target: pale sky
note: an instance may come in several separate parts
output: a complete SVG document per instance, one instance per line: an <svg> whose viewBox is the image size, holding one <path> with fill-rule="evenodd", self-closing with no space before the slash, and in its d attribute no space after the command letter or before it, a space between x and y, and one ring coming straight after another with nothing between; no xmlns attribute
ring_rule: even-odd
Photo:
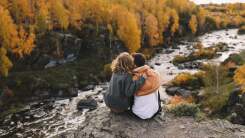
<svg viewBox="0 0 245 138"><path fill-rule="evenodd" d="M217 4L226 3L235 3L240 2L241 3L245 3L245 0L190 0L193 1L197 4L201 4L214 3L219 3Z"/></svg>

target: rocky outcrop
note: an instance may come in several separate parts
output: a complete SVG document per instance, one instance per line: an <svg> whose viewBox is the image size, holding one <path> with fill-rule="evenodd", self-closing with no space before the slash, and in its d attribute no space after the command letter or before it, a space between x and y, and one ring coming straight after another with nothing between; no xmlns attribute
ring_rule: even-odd
<svg viewBox="0 0 245 138"><path fill-rule="evenodd" d="M238 124L240 124L245 125L245 93L242 93L240 89L238 88L236 88L236 89L232 91L228 101L226 108L226 112L230 114L229 119L230 117L231 122Z"/></svg>
<svg viewBox="0 0 245 138"><path fill-rule="evenodd" d="M227 121L223 120L212 120L200 122L196 122L193 118L189 117L183 117L179 118L167 113L165 116L162 112L160 116L158 114L154 119L148 120L141 120L134 117L127 113L119 114L115 114L110 112L108 108L102 107L86 114L86 119L79 129L74 131L66 132L58 136L55 136L55 138L98 138L139 138L137 137L146 138L193 138L216 137L223 137L228 138L241 137L245 137L245 126L235 125Z"/></svg>
<svg viewBox="0 0 245 138"><path fill-rule="evenodd" d="M202 62L197 61L193 61L191 62L187 62L180 64L177 65L178 69L200 69L202 66Z"/></svg>

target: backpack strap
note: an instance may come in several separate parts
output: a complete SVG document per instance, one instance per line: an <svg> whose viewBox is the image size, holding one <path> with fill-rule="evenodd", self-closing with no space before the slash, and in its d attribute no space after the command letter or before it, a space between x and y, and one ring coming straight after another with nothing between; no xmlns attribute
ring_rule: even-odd
<svg viewBox="0 0 245 138"><path fill-rule="evenodd" d="M160 93L158 89L158 100L159 108L157 113L161 112L162 110L161 104Z"/></svg>

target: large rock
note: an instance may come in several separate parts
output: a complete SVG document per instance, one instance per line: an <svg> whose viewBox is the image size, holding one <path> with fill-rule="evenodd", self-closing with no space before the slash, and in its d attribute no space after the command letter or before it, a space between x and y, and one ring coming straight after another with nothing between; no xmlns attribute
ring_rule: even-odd
<svg viewBox="0 0 245 138"><path fill-rule="evenodd" d="M80 110L87 109L92 110L96 109L98 105L97 104L96 100L92 99L83 99L79 101L77 105L77 109Z"/></svg>
<svg viewBox="0 0 245 138"><path fill-rule="evenodd" d="M165 114L162 112L154 118L149 120L141 120L135 117L128 113L116 114L110 112L108 108L102 107L97 109L86 114L86 119L77 130L66 132L55 137L56 138L118 138L166 138L187 138L191 137L195 138L214 137L223 137L227 138L240 137L245 137L245 126L235 125L227 121L223 120L214 120L204 121L200 123L196 122L193 118L189 117L185 117L177 118L170 114Z"/></svg>
<svg viewBox="0 0 245 138"><path fill-rule="evenodd" d="M172 96L177 95L187 98L187 97L192 96L193 92L184 88L173 86L169 86L171 87L166 88L166 92L167 94Z"/></svg>
<svg viewBox="0 0 245 138"><path fill-rule="evenodd" d="M240 88L235 88L237 89L234 89L229 98L226 108L226 112L231 114L230 117L230 119L233 123L245 125L245 93L242 93Z"/></svg>

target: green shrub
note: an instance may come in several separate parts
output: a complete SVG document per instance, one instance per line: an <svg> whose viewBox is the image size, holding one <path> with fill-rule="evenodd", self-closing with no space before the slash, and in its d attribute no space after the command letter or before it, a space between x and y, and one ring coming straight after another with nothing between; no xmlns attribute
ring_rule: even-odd
<svg viewBox="0 0 245 138"><path fill-rule="evenodd" d="M201 103L202 107L205 108L209 109L211 112L212 113L216 113L220 111L227 103L231 93L234 88L235 88L233 83L231 83L229 84L220 86L219 91L217 91L215 87L211 87L205 88L205 94L204 98Z"/></svg>
<svg viewBox="0 0 245 138"><path fill-rule="evenodd" d="M104 65L103 74L104 74L106 79L109 79L111 76L112 75L111 64L109 63L110 64L106 64Z"/></svg>
<svg viewBox="0 0 245 138"><path fill-rule="evenodd" d="M173 61L172 61L174 65L175 65L186 62L190 61L190 59L188 57L184 56L183 56L178 55L174 57Z"/></svg>
<svg viewBox="0 0 245 138"><path fill-rule="evenodd" d="M223 66L207 65L206 66L204 69L206 73L205 72L204 83L204 87L205 85L204 91L202 95L203 97L201 103L201 107L207 109L208 109L213 113L218 112L225 106L227 102L231 92L234 88L234 84L232 82L232 77L231 79L228 75L228 72Z"/></svg>
<svg viewBox="0 0 245 138"><path fill-rule="evenodd" d="M197 47L197 50L193 52L186 56L182 56L178 55L174 57L173 61L172 61L174 65L181 64L181 63L193 61L203 59L210 59L214 58L217 54L217 52L222 51L227 49L222 45L220 44L216 45L218 46L212 47L204 48L201 46L200 45L202 44L196 44L200 46L194 46Z"/></svg>
<svg viewBox="0 0 245 138"><path fill-rule="evenodd" d="M205 76L203 82L204 80L204 86L207 87L213 87L218 85L219 86L227 84L232 81L232 77L231 79L228 75L228 71L224 66L220 66L209 64L205 64L207 65L204 65L202 69L205 73Z"/></svg>
<svg viewBox="0 0 245 138"><path fill-rule="evenodd" d="M219 43L213 45L211 48L216 48L214 49L218 52L224 52L230 50L228 48L228 44L223 42L219 42Z"/></svg>
<svg viewBox="0 0 245 138"><path fill-rule="evenodd" d="M222 64L224 65L230 62L235 63L237 65L243 65L245 62L245 51L240 52L242 53L236 54L232 54L229 56L230 57L226 59Z"/></svg>
<svg viewBox="0 0 245 138"><path fill-rule="evenodd" d="M169 112L172 113L177 116L190 116L195 117L197 114L198 112L199 114L200 110L198 106L198 105L190 103L182 103L180 104L179 104L168 109Z"/></svg>

